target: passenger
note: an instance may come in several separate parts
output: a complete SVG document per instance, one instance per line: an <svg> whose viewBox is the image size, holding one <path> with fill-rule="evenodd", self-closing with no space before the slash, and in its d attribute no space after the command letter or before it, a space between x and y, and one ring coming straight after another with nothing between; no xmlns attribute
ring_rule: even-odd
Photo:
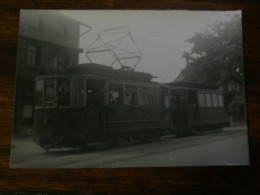
<svg viewBox="0 0 260 195"><path fill-rule="evenodd" d="M112 93L110 91L109 94L109 104L111 105L115 105L116 101L115 103L115 99Z"/></svg>
<svg viewBox="0 0 260 195"><path fill-rule="evenodd" d="M120 104L119 93L114 91L110 91L109 94L109 104L112 105L119 105Z"/></svg>
<svg viewBox="0 0 260 195"><path fill-rule="evenodd" d="M62 87L61 85L58 92L58 96L57 98L58 102L58 106L69 106L70 104L70 97L69 90L64 84L63 82Z"/></svg>
<svg viewBox="0 0 260 195"><path fill-rule="evenodd" d="M95 105L96 106L100 105L102 101L101 100L101 92L99 90L95 90L95 91L91 89L87 89L87 105L91 105L91 106Z"/></svg>

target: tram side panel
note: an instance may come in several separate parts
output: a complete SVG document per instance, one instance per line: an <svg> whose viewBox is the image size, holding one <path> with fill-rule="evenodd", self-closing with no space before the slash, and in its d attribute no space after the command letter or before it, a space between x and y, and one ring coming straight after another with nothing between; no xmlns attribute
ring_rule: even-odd
<svg viewBox="0 0 260 195"><path fill-rule="evenodd" d="M70 107L64 108L60 108L35 108L35 118L34 129L36 129L35 135L38 139L37 142L42 146L60 147L65 146L74 146L83 142L86 138L86 131L85 112L86 112L84 108L74 108Z"/></svg>
<svg viewBox="0 0 260 195"><path fill-rule="evenodd" d="M200 126L207 128L218 128L229 125L228 124L228 116L226 108L222 107L223 108L199 108L199 112Z"/></svg>
<svg viewBox="0 0 260 195"><path fill-rule="evenodd" d="M225 126L228 126L228 114L226 106L224 104L223 98L223 94L218 91L211 91L201 90L199 91L198 92L198 102L199 120L199 124L202 128L203 129L218 129Z"/></svg>
<svg viewBox="0 0 260 195"><path fill-rule="evenodd" d="M173 129L173 133L177 135L178 136L184 136L192 134L193 128L197 124L194 115L196 114L196 110L180 109L172 109L172 117Z"/></svg>
<svg viewBox="0 0 260 195"><path fill-rule="evenodd" d="M177 135L183 136L188 135L202 131L208 130L219 129L223 127L228 125L228 115L227 110L224 104L222 92L217 90L207 89L180 88L179 88L171 90L172 104L172 122L174 133Z"/></svg>
<svg viewBox="0 0 260 195"><path fill-rule="evenodd" d="M165 128L165 109L161 107L138 106L108 106L107 115L107 128L110 134L111 133L121 133L135 131L142 131L159 130Z"/></svg>
<svg viewBox="0 0 260 195"><path fill-rule="evenodd" d="M118 137L118 135L126 135L132 138L137 136L140 142L143 137L150 136L149 134L155 134L151 137L161 136L161 131L167 127L166 118L166 108L160 104L160 98L161 95L159 86L149 83L142 84L140 87L138 83L131 85L127 83L123 85L115 82L108 87L107 83L103 80L93 79L71 78L68 76L53 76L44 76L36 79L36 92L40 94L38 99L39 103L35 110L35 136L36 142L44 148L73 147L79 147L88 145L90 143L100 142L101 143L112 136ZM110 99L112 95L115 96Z"/></svg>

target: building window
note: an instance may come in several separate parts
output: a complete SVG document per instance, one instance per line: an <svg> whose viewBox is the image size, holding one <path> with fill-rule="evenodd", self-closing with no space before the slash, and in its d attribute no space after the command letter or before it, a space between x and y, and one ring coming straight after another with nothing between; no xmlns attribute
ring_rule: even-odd
<svg viewBox="0 0 260 195"><path fill-rule="evenodd" d="M53 58L52 56L51 68L50 66L51 71L60 71L58 72L63 71L65 70L65 59L61 57L55 56Z"/></svg>
<svg viewBox="0 0 260 195"><path fill-rule="evenodd" d="M58 23L56 26L56 34L59 35L66 35L66 26L62 24Z"/></svg>
<svg viewBox="0 0 260 195"><path fill-rule="evenodd" d="M28 45L27 58L27 62L28 66L39 66L38 60L39 54L39 48L37 46L31 45L29 47Z"/></svg>

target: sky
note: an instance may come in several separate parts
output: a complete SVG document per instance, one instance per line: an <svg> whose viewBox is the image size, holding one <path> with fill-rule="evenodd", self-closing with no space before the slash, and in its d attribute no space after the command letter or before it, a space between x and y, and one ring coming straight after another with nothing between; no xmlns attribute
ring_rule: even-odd
<svg viewBox="0 0 260 195"><path fill-rule="evenodd" d="M201 32L206 29L209 25L219 21L229 21L232 16L233 15L242 13L239 11L189 11L185 10L181 11L166 10L162 11L146 11L142 10L138 11L114 10L62 10L60 12L86 24L91 26L91 30L80 38L80 48L86 49L96 40L99 32L104 29L127 26L132 36L142 53L142 57L135 70L149 73L158 78L157 82L172 82L179 75L181 70L186 66L186 61L182 56L185 51L190 52L193 45L184 41L189 39L197 32ZM111 65L110 61L114 58L107 53L97 53L89 57L96 63L101 63L107 65ZM79 63L88 63L89 61L84 52L79 57ZM128 61L127 65L135 64L135 63ZM128 41L125 46L129 43L129 48L132 42Z"/></svg>

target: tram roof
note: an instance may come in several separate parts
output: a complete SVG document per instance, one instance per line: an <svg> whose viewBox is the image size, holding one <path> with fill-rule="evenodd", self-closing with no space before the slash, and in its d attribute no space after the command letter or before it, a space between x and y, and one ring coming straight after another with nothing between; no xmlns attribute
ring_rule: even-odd
<svg viewBox="0 0 260 195"><path fill-rule="evenodd" d="M69 69L64 73L62 74L85 74L99 76L109 78L113 78L127 80L132 80L139 81L150 82L153 77L151 74L142 72L132 71L134 70L118 69L114 69L111 67L103 65L91 63L86 63L88 64L80 64Z"/></svg>
<svg viewBox="0 0 260 195"><path fill-rule="evenodd" d="M198 83L182 82L170 82L172 83L168 83L167 85L173 88L179 88L194 89L207 89L216 90L218 87L214 85L210 85Z"/></svg>

